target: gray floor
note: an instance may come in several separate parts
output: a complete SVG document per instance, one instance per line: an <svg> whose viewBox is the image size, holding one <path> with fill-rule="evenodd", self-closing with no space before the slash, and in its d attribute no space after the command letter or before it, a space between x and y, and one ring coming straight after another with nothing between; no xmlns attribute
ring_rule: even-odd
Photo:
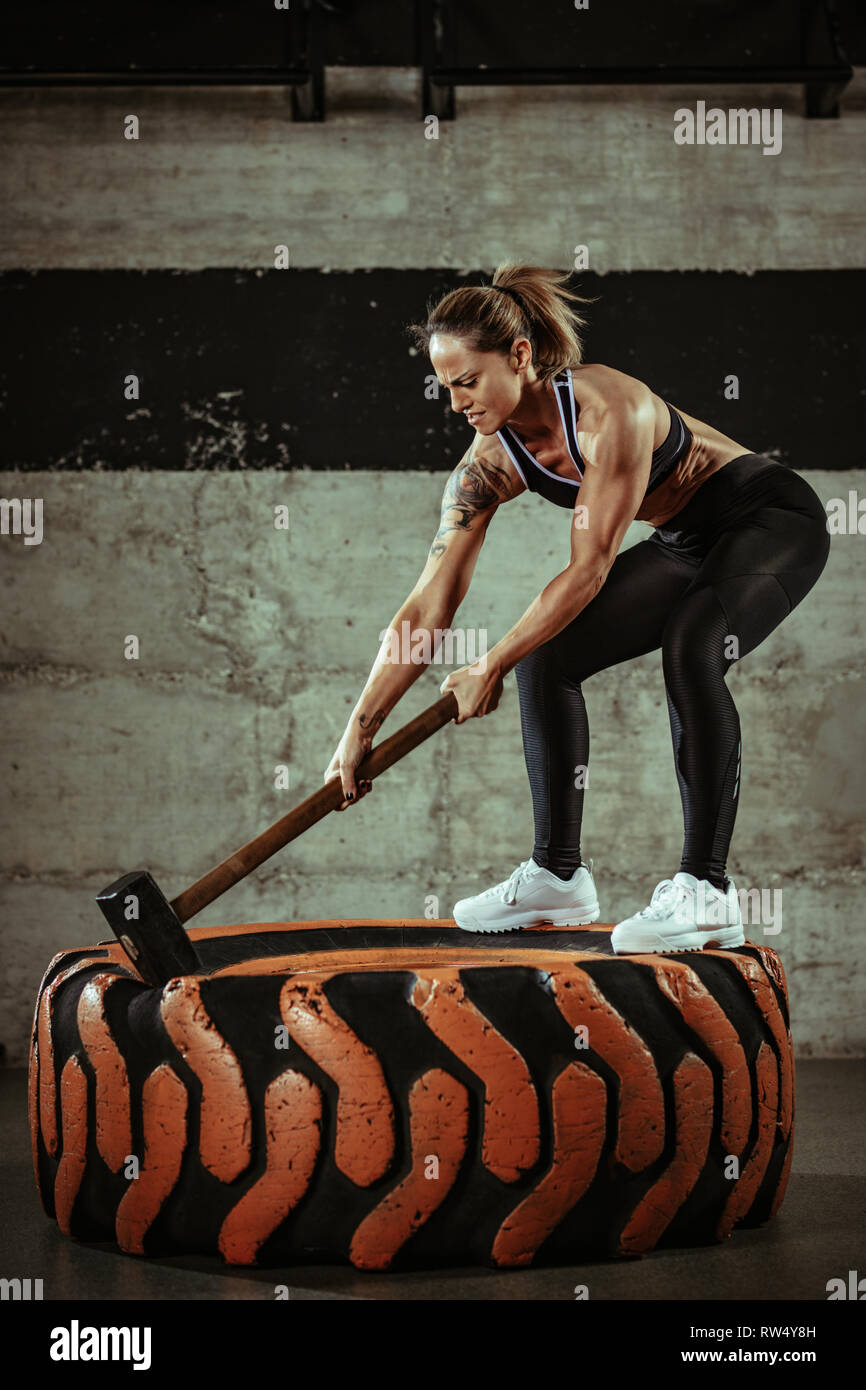
<svg viewBox="0 0 866 1390"><path fill-rule="evenodd" d="M866 1204L866 1144L864 1140L865 1061L809 1061L798 1062L795 1155L786 1199L776 1219L762 1229L738 1231L723 1246L662 1251L636 1260L588 1263L564 1268L504 1272L480 1268L396 1275L365 1274L347 1267L314 1267L241 1271L225 1267L218 1259L188 1257L143 1259L127 1256L106 1245L83 1246L64 1237L42 1211L33 1182L26 1108L26 1071L15 1069L0 1073L0 1277L43 1278L45 1300L86 1299L273 1300L275 1284L288 1285L292 1300L350 1299L573 1300L575 1285L586 1284L591 1299L826 1300L827 1280L866 1270L864 1239Z"/></svg>

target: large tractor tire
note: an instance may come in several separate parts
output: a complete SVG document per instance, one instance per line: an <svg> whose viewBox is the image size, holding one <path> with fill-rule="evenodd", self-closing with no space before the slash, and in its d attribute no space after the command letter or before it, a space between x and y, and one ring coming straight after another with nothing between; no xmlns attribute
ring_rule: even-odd
<svg viewBox="0 0 866 1390"><path fill-rule="evenodd" d="M609 928L537 928L495 938L467 935L448 920L293 922L190 930L204 969L154 988L140 981L119 945L107 942L55 956L42 982L34 1018L29 1087L34 1169L43 1205L66 1235L87 1241L115 1240L128 1253L218 1253L230 1264L348 1263L367 1271L475 1264L516 1267L635 1255L660 1247L711 1244L775 1215L791 1169L794 1068L784 973L774 951L748 942L737 950L613 956Z"/></svg>

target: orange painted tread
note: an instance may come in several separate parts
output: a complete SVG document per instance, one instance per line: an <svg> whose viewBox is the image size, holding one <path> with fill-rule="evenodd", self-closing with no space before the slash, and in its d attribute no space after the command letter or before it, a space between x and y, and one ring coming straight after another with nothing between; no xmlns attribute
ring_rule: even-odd
<svg viewBox="0 0 866 1390"><path fill-rule="evenodd" d="M35 1003L28 1092L34 1171L43 1207L73 1239L114 1241L128 1254L213 1253L234 1264L346 1263L376 1271L481 1264L507 1268L645 1253L659 1246L716 1242L775 1216L785 1193L793 1144L794 1066L784 970L774 951L748 942L738 950L616 957L610 950L610 927L538 928L496 937L467 936L451 920L336 920L191 929L204 968L155 990L141 981L116 941L62 953L50 963Z"/></svg>

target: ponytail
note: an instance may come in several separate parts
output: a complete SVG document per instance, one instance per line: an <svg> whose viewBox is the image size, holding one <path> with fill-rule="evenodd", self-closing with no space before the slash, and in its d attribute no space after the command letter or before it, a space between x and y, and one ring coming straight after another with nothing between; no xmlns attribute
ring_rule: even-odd
<svg viewBox="0 0 866 1390"><path fill-rule="evenodd" d="M425 322L408 325L407 332L411 334L417 347L427 352L434 333L460 337L474 351L508 353L516 338L525 337L531 342L534 368L540 380L546 381L567 367L578 367L583 361L582 330L588 322L573 306L584 306L595 301L565 289L569 276L567 272L504 261L497 266L491 285L462 287L449 292L435 304L428 303Z"/></svg>

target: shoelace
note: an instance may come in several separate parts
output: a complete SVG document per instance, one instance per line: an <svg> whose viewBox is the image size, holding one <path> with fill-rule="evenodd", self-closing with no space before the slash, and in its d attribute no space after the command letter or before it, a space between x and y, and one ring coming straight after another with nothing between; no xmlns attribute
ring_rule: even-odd
<svg viewBox="0 0 866 1390"><path fill-rule="evenodd" d="M508 904L514 903L518 884L527 877L527 871L532 860L528 859L519 864L508 878L486 890L478 896L484 899L499 897Z"/></svg>
<svg viewBox="0 0 866 1390"><path fill-rule="evenodd" d="M684 886L669 879L659 883L653 893L650 905L638 913L638 917L656 919L671 914L678 901L687 894Z"/></svg>
<svg viewBox="0 0 866 1390"><path fill-rule="evenodd" d="M522 862L512 873L505 883L503 895L503 901L508 904L512 904L515 902L517 890L520 883L528 877L527 870L531 860L527 860Z"/></svg>
<svg viewBox="0 0 866 1390"><path fill-rule="evenodd" d="M485 899L499 897L509 905L515 903L517 890L521 882L527 880L534 875L530 871L535 862L531 858L521 862L507 879L481 893L478 897ZM579 868L587 868L591 874L593 861L590 859L587 865L581 864Z"/></svg>

